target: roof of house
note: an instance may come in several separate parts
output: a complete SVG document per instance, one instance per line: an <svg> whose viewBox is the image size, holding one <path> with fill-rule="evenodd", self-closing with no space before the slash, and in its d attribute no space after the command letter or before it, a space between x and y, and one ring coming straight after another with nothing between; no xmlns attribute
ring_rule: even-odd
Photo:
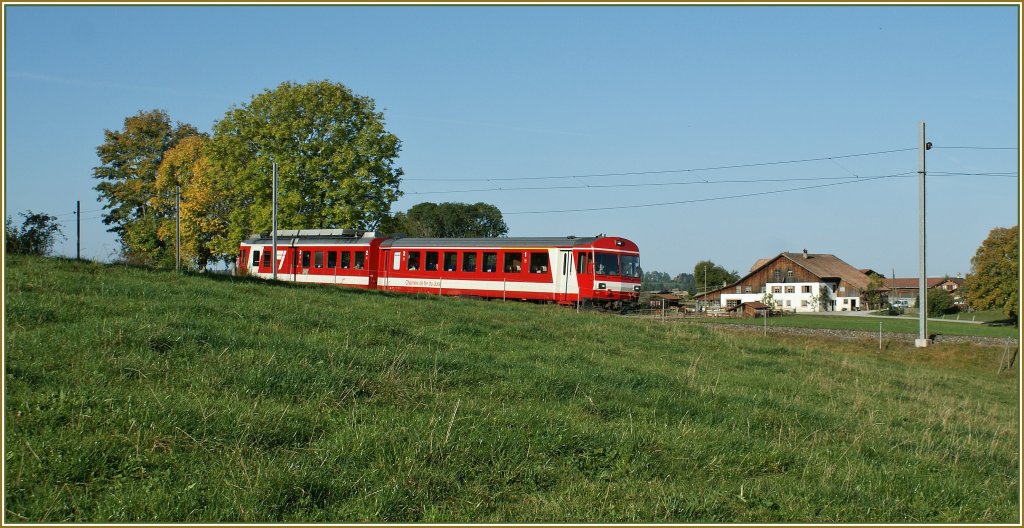
<svg viewBox="0 0 1024 528"><path fill-rule="evenodd" d="M748 301L739 304L739 305L729 308L728 311L732 311L737 310L744 306L750 307L756 310L760 310L769 309L769 306L759 301Z"/></svg>
<svg viewBox="0 0 1024 528"><path fill-rule="evenodd" d="M883 279L884 286L888 288L911 289L919 289L919 278L903 278ZM928 288L933 288L938 286L948 280L962 286L963 279L958 278L936 277L928 277L926 283Z"/></svg>
<svg viewBox="0 0 1024 528"><path fill-rule="evenodd" d="M750 269L749 271L752 272L758 269L764 265L765 264L772 260L771 258L763 258L757 260Z"/></svg>
<svg viewBox="0 0 1024 528"><path fill-rule="evenodd" d="M869 278L859 270L831 254L820 254L783 252L773 258L759 259L751 269L749 273L730 285L710 290L703 294L699 294L695 297L702 297L731 287L742 282L762 268L780 258L786 258L819 278L837 278L845 281L858 289L866 288Z"/></svg>
<svg viewBox="0 0 1024 528"><path fill-rule="evenodd" d="M786 257L820 278L832 277L841 279L858 288L866 288L869 279L864 273L834 255L828 254L807 254L806 259L803 253L782 253L781 255Z"/></svg>

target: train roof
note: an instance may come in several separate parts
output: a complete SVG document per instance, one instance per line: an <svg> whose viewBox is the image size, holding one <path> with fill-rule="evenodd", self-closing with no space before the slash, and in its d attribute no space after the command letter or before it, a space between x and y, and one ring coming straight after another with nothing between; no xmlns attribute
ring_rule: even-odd
<svg viewBox="0 0 1024 528"><path fill-rule="evenodd" d="M482 247L486 248L565 247L588 246L605 237L604 235L584 237L569 236L559 237L488 237L466 238L416 238L400 236L385 238L375 232L346 229L305 229L301 230L278 230L277 243L282 246L299 245L368 245L376 239L381 239L381 248L411 248ZM269 232L252 235L242 243L253 245L267 245L273 243Z"/></svg>
<svg viewBox="0 0 1024 528"><path fill-rule="evenodd" d="M377 232L348 229L302 229L298 230L277 230L277 243L286 245L293 242L305 244L367 244L378 236ZM249 244L269 244L273 241L270 232L251 235L242 242Z"/></svg>
<svg viewBox="0 0 1024 528"><path fill-rule="evenodd" d="M381 243L381 248L445 247L572 247L592 244L598 237L501 237L499 238L405 238L389 239Z"/></svg>

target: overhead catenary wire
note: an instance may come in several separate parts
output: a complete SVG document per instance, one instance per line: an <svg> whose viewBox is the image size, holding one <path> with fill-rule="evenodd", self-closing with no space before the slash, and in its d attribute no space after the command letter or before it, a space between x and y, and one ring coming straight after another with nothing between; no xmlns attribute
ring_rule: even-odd
<svg viewBox="0 0 1024 528"><path fill-rule="evenodd" d="M606 177L694 172L745 168L814 162L895 153L912 151L917 148L904 148L862 153L787 160L703 167L660 170L586 174L554 176L515 177L497 178L487 178L486 181L504 181L595 178ZM405 178L405 181L446 181L450 182L465 181L473 181L462 178Z"/></svg>
<svg viewBox="0 0 1024 528"><path fill-rule="evenodd" d="M511 187L502 187L425 191L406 191L404 195L417 195L450 194L484 192L531 191L585 189L598 189L675 186L729 184L774 183L809 181L840 180L854 180L860 178L868 178L851 173L851 176L833 176L827 177L740 179L720 180L709 180L678 182L659 182L608 184L596 184L545 186ZM929 174L936 177L970 176L1017 178L1017 172L969 173L947 172L937 172ZM916 172L898 173L898 177L906 177L913 176Z"/></svg>
<svg viewBox="0 0 1024 528"><path fill-rule="evenodd" d="M503 215L544 214L599 211L610 210L633 209L674 205L678 205L726 200L776 194L851 184L876 181L886 179L916 177L916 172L910 173L905 172L894 174L857 178L849 177L842 181L823 184L742 194L694 199L653 203L582 208L567 209L524 211L504 212Z"/></svg>

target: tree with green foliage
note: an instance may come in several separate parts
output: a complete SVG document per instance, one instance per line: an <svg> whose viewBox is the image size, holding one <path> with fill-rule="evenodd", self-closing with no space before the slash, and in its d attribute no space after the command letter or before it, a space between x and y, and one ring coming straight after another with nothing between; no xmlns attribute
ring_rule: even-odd
<svg viewBox="0 0 1024 528"><path fill-rule="evenodd" d="M394 164L400 149L400 139L385 130L383 114L376 111L374 101L368 97L356 95L344 85L324 80L302 84L287 82L254 96L250 102L231 109L214 126L207 154L229 205L227 235L217 246L217 251L226 254L235 252L240 241L251 233L269 231L272 221L272 161L279 165L278 224L279 229L314 228L375 228L388 216L391 204L400 196L399 185L403 171Z"/></svg>
<svg viewBox="0 0 1024 528"><path fill-rule="evenodd" d="M709 260L705 260L697 263L694 269L693 277L694 283L692 294L699 289L702 293L706 284L708 290L713 290L737 281L740 277L736 270L728 271L723 267L715 264Z"/></svg>
<svg viewBox="0 0 1024 528"><path fill-rule="evenodd" d="M867 305L867 309L877 309L882 307L882 290L884 286L884 282L882 277L875 273L870 273L868 283L862 293L862 300Z"/></svg>
<svg viewBox="0 0 1024 528"><path fill-rule="evenodd" d="M954 307L952 296L946 290L939 288L933 288L928 290L926 298L928 317L938 317L950 311Z"/></svg>
<svg viewBox="0 0 1024 528"><path fill-rule="evenodd" d="M168 212L157 207L156 177L158 168L166 152L184 138L200 134L195 127L180 122L173 125L167 113L162 110L150 110L124 119L124 129L115 131L104 130L104 142L96 149L102 165L93 168L93 177L100 181L95 188L99 193L98 201L105 201L103 206L107 211L103 217L104 224L111 226L108 230L119 235L123 253L129 260L151 264L173 259L173 245L169 247L157 234L160 221Z"/></svg>
<svg viewBox="0 0 1024 528"><path fill-rule="evenodd" d="M58 238L63 239L62 231L56 217L43 213L35 213L29 211L18 213L24 220L20 228L15 227L12 219L7 217L5 227L5 248L8 253L26 254L44 256L50 254Z"/></svg>
<svg viewBox="0 0 1024 528"><path fill-rule="evenodd" d="M446 238L469 237L497 237L506 236L508 229L501 212L496 206L481 202L473 204L446 202L440 204L425 202L414 206L404 213L398 213L386 221L380 229L388 233L402 233L410 237L431 237Z"/></svg>
<svg viewBox="0 0 1024 528"><path fill-rule="evenodd" d="M971 260L972 271L966 278L964 284L964 294L969 306L976 310L1001 309L1008 317L1016 319L1019 314L1019 225L1008 228L994 228L982 243Z"/></svg>

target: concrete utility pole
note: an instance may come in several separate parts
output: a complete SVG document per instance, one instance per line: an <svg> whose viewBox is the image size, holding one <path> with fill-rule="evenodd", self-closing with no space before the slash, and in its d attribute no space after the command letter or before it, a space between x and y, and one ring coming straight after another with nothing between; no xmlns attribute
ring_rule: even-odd
<svg viewBox="0 0 1024 528"><path fill-rule="evenodd" d="M76 230L76 260L81 260L80 253L80 241L81 223L81 219L80 200L76 202L76 221L77 225Z"/></svg>
<svg viewBox="0 0 1024 528"><path fill-rule="evenodd" d="M176 236L175 240L176 260L176 271L180 271L180 185L176 185Z"/></svg>
<svg viewBox="0 0 1024 528"><path fill-rule="evenodd" d="M273 196L272 201L272 246L273 256L271 265L273 270L272 275L273 280L277 280L277 201L278 179L278 165L273 161L272 169L273 173L272 182L272 192Z"/></svg>
<svg viewBox="0 0 1024 528"><path fill-rule="evenodd" d="M921 348L929 346L931 342L927 333L927 290L926 261L926 185L925 181L926 171L926 156L925 152L931 148L931 143L926 142L925 122L921 121L920 127L919 182L919 297L918 302L919 320L919 338L915 340L915 346Z"/></svg>

